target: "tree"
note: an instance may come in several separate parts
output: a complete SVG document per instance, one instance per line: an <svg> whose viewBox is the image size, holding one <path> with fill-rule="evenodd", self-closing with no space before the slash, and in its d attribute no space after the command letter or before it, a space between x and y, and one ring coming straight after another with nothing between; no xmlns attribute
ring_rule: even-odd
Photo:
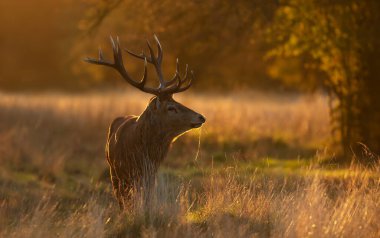
<svg viewBox="0 0 380 238"><path fill-rule="evenodd" d="M250 0L231 1L227 0L187 1L164 0L160 1L146 0L142 1L122 0L105 0L103 1L93 1L93 4L89 5L88 12L80 24L83 31L88 33L91 37L108 35L112 32L119 35L123 42L128 42L128 47L133 50L144 47L143 39L151 39L153 33L158 35L165 48L170 49L165 51L165 56L168 62L175 61L175 57L179 57L181 62L187 62L194 70L197 77L203 80L195 80L195 86L211 87L220 89L245 86L255 87L274 85L267 75L262 57L265 53L263 31L259 22L271 17L274 1ZM164 67L164 72L173 72L174 68L168 68ZM94 46L86 43L89 49Z"/></svg>
<svg viewBox="0 0 380 238"><path fill-rule="evenodd" d="M297 71L298 79L292 81L292 76L279 75L288 84L293 85L303 80L305 85L315 87L320 86L330 95L330 113L332 121L332 133L340 144L342 158L349 159L353 152L358 156L357 145L367 145L377 153L380 149L380 95L378 91L380 84L378 77L380 68L379 57L379 32L377 28L380 24L378 11L380 2L376 0L252 0L229 1L225 0L191 1L181 2L170 0L156 1L104 0L95 2L89 9L89 14L82 23L83 29L92 32L104 22L105 17L112 12L112 25L116 26L118 32L125 32L124 39L128 39L130 46L138 45L142 38L149 37L154 32L172 49L178 50L165 55L172 58L176 55L193 66L205 79L203 85L229 86L236 84L244 84L254 88L259 82L265 82L269 85L276 85L271 82L271 76L265 72L266 64L262 59L264 55L282 60L282 67L293 67L292 73ZM376 161L378 157L364 156L366 162ZM293 66L304 65L304 71ZM314 78L304 73L313 71ZM263 40L267 35L267 41Z"/></svg>
<svg viewBox="0 0 380 238"><path fill-rule="evenodd" d="M312 0L286 0L281 1L269 30L269 38L274 47L268 54L270 56L303 58L305 67L315 68L325 73L325 77L321 78L323 87L329 93L331 101L330 108L330 113L332 120L333 133L338 135L341 145L343 158L348 159L351 153L357 153L357 145L367 145L377 153L380 148L380 114L379 73L380 67L379 58L379 33L377 29L380 23L378 12L380 5L379 1L373 0L324 0L320 1ZM379 157L364 156L360 158L365 162L372 162Z"/></svg>

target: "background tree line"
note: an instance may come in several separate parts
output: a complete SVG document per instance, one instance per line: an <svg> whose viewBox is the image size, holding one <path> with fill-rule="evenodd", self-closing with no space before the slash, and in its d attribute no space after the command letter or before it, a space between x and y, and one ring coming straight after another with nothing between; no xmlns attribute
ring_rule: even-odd
<svg viewBox="0 0 380 238"><path fill-rule="evenodd" d="M32 3L27 1L1 2L0 14L0 46L2 54L0 65L0 81L2 90L31 89L59 89L72 90L92 88L118 87L124 84L121 80L109 80L116 75L101 68L88 66L81 62L81 57L97 55L95 50L99 45L111 58L109 35L120 36L122 46L138 52L145 47L144 39L152 39L153 33L157 34L164 46L165 56L164 70L168 77L174 72L175 58L179 57L181 63L188 63L197 74L196 88L208 90L234 90L249 88L281 91L286 90L295 90L308 92L319 89L329 94L332 123L332 132L341 149L342 158L349 158L354 151L357 159L366 158L364 162L371 162L368 155L361 156L363 143L377 153L380 148L380 131L379 68L379 17L380 3L376 0L241 0L237 1L219 0L200 1L148 0L141 1L123 0L84 0L80 1L64 0L54 2L39 0ZM140 76L143 63L126 57L128 68L133 75Z"/></svg>

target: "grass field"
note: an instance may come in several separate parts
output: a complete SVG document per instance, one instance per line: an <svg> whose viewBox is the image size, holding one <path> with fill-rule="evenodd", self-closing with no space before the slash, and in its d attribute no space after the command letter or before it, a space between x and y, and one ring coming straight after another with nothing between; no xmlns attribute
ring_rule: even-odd
<svg viewBox="0 0 380 238"><path fill-rule="evenodd" d="M208 122L200 129L195 130L176 140L168 157L160 168L152 201L145 204L138 193L134 198L128 211L121 213L112 194L104 157L104 150L107 128L113 118L122 115L141 113L149 100L146 96L128 91L76 94L0 94L0 237L7 237L198 237L380 237L380 168L368 170L355 166L341 167L323 162L334 155L328 149L330 144L328 111L326 99L322 96L280 96L249 92L229 95L189 94L176 98L182 103L206 116Z"/></svg>

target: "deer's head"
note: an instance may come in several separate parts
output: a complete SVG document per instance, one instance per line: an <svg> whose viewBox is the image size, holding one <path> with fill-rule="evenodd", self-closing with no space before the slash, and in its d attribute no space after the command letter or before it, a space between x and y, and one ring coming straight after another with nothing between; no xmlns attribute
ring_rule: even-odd
<svg viewBox="0 0 380 238"><path fill-rule="evenodd" d="M153 120L160 126L177 135L193 128L198 128L205 122L205 118L200 114L192 110L177 102L173 98L173 94L182 92L188 89L192 84L194 77L193 71L188 71L188 64L186 67L184 75L180 74L178 58L176 64L176 71L172 79L166 81L163 77L162 68L163 51L160 43L157 37L154 35L158 51L157 58L148 40L147 43L150 55L148 56L143 52L140 54L136 54L126 49L124 50L136 58L144 60L144 71L142 79L139 82L131 78L124 66L122 55L118 37L115 42L112 37L110 38L112 44L114 59L113 63L104 59L102 51L99 48L99 59L86 58L85 61L90 63L107 66L115 69L120 73L124 80L133 86L144 92L155 95L151 100L147 107L146 111L150 113ZM156 88L147 87L146 84L148 72L147 69L147 62L153 65L157 74L159 82L159 86Z"/></svg>
<svg viewBox="0 0 380 238"><path fill-rule="evenodd" d="M162 99L158 97L153 97L150 102L147 108L151 116L151 118L156 125L158 125L166 131L171 132L174 137L182 133L191 129L200 127L205 121L205 117L196 112L177 102L172 98Z"/></svg>

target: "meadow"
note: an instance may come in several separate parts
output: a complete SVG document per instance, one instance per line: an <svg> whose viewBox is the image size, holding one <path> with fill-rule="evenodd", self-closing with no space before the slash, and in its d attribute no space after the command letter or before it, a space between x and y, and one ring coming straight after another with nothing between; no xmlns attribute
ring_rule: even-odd
<svg viewBox="0 0 380 238"><path fill-rule="evenodd" d="M0 93L0 237L239 237L380 237L380 231L380 166L367 170L357 165L343 166L327 162L332 156L327 99L322 95L303 96L297 95L282 95L254 92L223 94L198 94L186 93L175 98L181 103L203 114L208 119L202 128L190 132L175 141L167 158L160 168L152 200L147 203L137 193L132 200L130 209L120 212L116 201L113 197L104 154L104 147L108 125L116 116L141 113L150 98L142 94L121 90L116 91L75 94L53 93L25 94Z"/></svg>

